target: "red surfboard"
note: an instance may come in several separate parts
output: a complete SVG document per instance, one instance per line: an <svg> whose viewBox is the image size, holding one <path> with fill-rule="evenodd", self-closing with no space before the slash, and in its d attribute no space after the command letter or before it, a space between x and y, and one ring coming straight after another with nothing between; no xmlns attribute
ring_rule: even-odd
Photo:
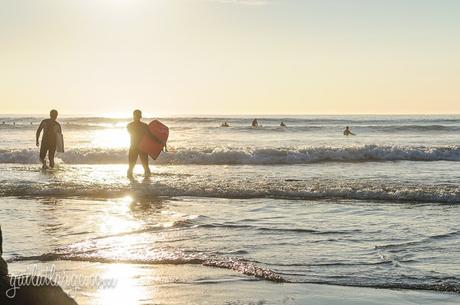
<svg viewBox="0 0 460 305"><path fill-rule="evenodd" d="M143 152L148 153L155 161L162 151L165 145L160 144L149 137L149 136L145 135L142 139L139 145L139 150ZM151 133L164 143L166 143L168 139L169 133L169 128L157 120L155 120L149 123L148 127Z"/></svg>

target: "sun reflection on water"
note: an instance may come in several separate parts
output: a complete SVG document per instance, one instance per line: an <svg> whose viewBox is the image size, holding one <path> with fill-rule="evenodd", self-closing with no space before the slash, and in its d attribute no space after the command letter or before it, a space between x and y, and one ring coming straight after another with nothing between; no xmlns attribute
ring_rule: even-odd
<svg viewBox="0 0 460 305"><path fill-rule="evenodd" d="M97 294L95 304L108 305L118 305L141 304L143 300L154 298L152 297L155 293L155 287L151 286L147 287L141 283L138 275L139 273L138 266L127 264L111 264L101 276L103 278L115 279L117 284L114 289L100 289ZM155 272L153 268L151 269L150 274Z"/></svg>
<svg viewBox="0 0 460 305"><path fill-rule="evenodd" d="M112 148L125 148L129 147L129 134L125 128L112 128L110 129L103 129L94 131L91 135L91 140L93 147Z"/></svg>
<svg viewBox="0 0 460 305"><path fill-rule="evenodd" d="M127 215L129 211L134 198L128 195L116 201L108 201L109 205L102 215L98 224L98 231L105 234L114 234L131 231L137 229L142 225L137 222L133 221Z"/></svg>

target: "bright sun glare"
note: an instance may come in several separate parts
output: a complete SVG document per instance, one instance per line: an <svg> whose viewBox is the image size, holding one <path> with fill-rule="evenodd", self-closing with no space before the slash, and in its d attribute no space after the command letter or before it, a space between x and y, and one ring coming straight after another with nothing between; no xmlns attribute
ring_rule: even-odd
<svg viewBox="0 0 460 305"><path fill-rule="evenodd" d="M114 128L110 129L106 129L97 131L93 134L92 138L92 142L96 147L115 148L127 148L129 145L129 135L126 130L127 129L121 128Z"/></svg>
<svg viewBox="0 0 460 305"><path fill-rule="evenodd" d="M137 268L134 266L127 264L112 264L103 275L102 278L107 278L116 279L116 283L117 285L115 289L103 289L99 291L98 300L99 304L108 305L117 305L134 304L146 298L148 294L143 286L136 282Z"/></svg>

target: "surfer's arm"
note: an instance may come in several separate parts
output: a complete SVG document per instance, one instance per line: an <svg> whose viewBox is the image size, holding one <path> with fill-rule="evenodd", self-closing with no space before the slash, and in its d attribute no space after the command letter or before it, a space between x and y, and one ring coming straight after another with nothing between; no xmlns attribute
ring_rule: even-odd
<svg viewBox="0 0 460 305"><path fill-rule="evenodd" d="M39 146L39 138L42 130L43 130L45 122L44 124L44 121L42 121L39 126L36 132L36 146Z"/></svg>

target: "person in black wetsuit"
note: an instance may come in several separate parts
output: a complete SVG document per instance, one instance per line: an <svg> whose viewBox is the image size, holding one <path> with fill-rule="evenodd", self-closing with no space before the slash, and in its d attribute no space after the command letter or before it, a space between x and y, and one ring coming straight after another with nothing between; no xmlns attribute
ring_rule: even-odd
<svg viewBox="0 0 460 305"><path fill-rule="evenodd" d="M63 133L60 124L56 120L59 113L55 110L50 110L50 119L46 119L41 122L37 130L36 135L36 145L40 147L40 153L39 157L43 165L43 169L48 168L46 162L45 158L47 153L48 153L49 164L52 169L54 166L54 158L56 149L57 135L59 133ZM42 129L43 131L43 135L41 145L39 143L39 139Z"/></svg>
<svg viewBox="0 0 460 305"><path fill-rule="evenodd" d="M149 168L148 159L148 154L139 150L139 145L142 139L145 135L149 136L152 140L157 142L161 144L165 144L161 140L151 133L146 123L141 122L142 114L141 110L135 110L133 113L133 121L128 124L127 128L131 138L129 153L128 160L129 158L129 167L127 173L128 178L133 178L133 170L139 156L141 162L144 169L144 176L147 178L151 176L151 172Z"/></svg>

